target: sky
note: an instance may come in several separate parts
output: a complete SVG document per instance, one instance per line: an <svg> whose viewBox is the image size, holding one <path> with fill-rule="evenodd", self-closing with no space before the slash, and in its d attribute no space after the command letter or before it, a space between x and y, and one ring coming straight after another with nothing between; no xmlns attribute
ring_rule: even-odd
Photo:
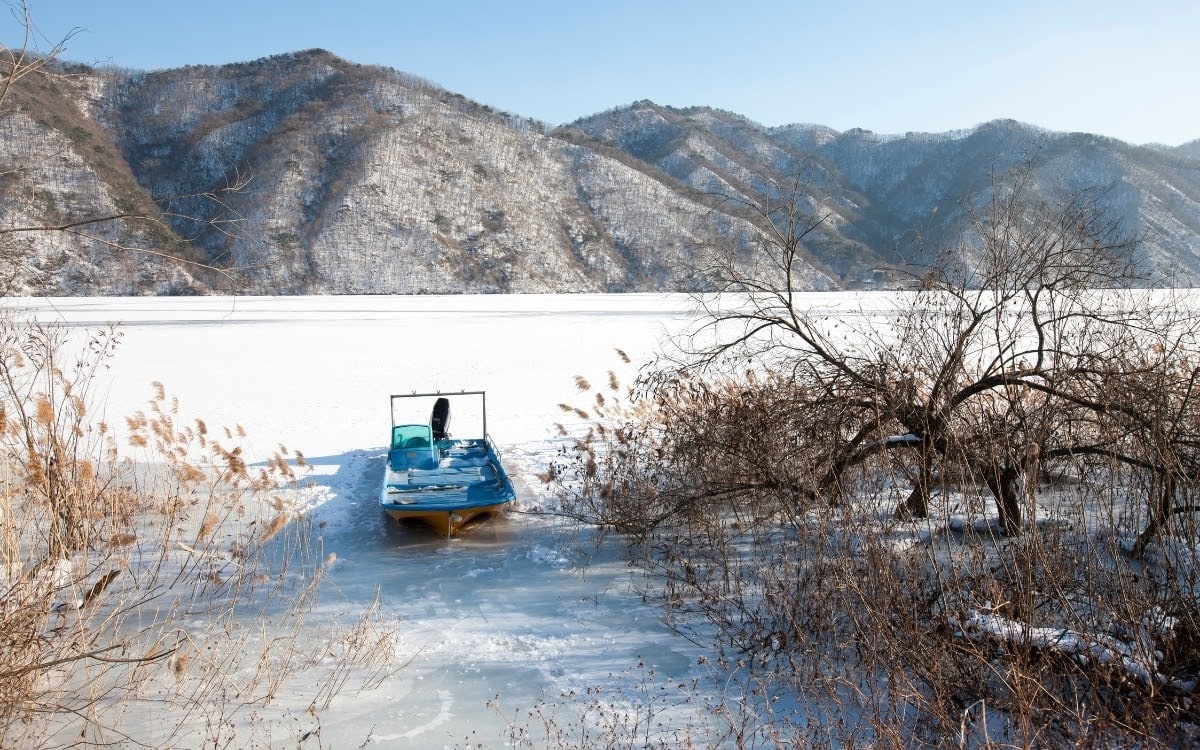
<svg viewBox="0 0 1200 750"><path fill-rule="evenodd" d="M1200 138L1200 2L1193 0L1008 0L1004 2L969 0L791 0L604 0L600 2L525 0L193 0L27 0L42 50L67 37L65 59L145 70L246 61L319 46L353 62L393 67L500 110L557 125L642 99L676 107L708 106L736 112L766 126L813 122L840 130L862 128L885 134L952 131L1005 117L1053 130L1091 132L1131 142L1176 145ZM0 41L13 48L21 45L21 27L9 13L0 18ZM20 8L20 0L0 0L0 5Z"/></svg>

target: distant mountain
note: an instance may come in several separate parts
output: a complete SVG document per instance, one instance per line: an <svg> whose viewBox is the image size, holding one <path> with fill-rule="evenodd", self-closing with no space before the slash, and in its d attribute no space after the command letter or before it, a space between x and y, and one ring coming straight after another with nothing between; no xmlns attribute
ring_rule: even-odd
<svg viewBox="0 0 1200 750"><path fill-rule="evenodd" d="M1109 187L1106 198L1131 229L1145 234L1144 269L1174 284L1200 284L1200 141L1174 149L1133 146L1093 135L1048 133L1014 122L997 122L950 134L889 136L806 125L765 128L733 113L704 108L674 109L642 101L557 128L486 107L395 70L351 64L325 51L313 50L245 63L144 72L61 65L55 76L27 76L0 107L0 230L118 215L148 220L92 222L75 232L12 232L0 235L11 290L36 294L327 293L411 293L695 290L712 288L714 252L726 248L746 269L760 224L738 204L777 200L794 185L806 211L830 216L810 240L799 285L815 290L900 284L894 269L923 261L925 249L910 239L952 237L963 217L958 198L983 184L990 170L1008 168L1035 152L1039 179L1049 184Z"/></svg>
<svg viewBox="0 0 1200 750"><path fill-rule="evenodd" d="M843 286L856 286L878 275L871 270L927 262L929 251L963 230L965 196L986 187L990 175L1032 163L1036 184L1048 191L1100 189L1107 208L1129 232L1144 237L1142 271L1159 282L1193 286L1200 278L1200 141L1172 149L1134 146L1096 135L1052 133L1013 121L995 121L967 130L938 134L913 133L884 137L865 130L836 131L825 126L800 124L768 129L735 114L707 108L673 109L644 101L579 120L563 129L566 133L612 145L658 168L695 190L733 195L750 202L779 201L778 188L797 184L808 212L830 215L818 237L807 243L815 261Z"/></svg>

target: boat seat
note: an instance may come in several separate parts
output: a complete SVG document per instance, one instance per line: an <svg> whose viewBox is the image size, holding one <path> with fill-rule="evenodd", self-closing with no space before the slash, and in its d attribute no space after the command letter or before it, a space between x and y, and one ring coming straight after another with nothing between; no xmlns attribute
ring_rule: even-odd
<svg viewBox="0 0 1200 750"><path fill-rule="evenodd" d="M417 448L429 447L430 444L428 440L422 437L412 437L407 440L404 447L408 449Z"/></svg>

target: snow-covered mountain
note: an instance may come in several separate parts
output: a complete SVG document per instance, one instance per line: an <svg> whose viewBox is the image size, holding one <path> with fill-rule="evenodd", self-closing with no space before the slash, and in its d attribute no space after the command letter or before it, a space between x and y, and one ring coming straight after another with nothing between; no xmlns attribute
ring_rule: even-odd
<svg viewBox="0 0 1200 750"><path fill-rule="evenodd" d="M1134 146L1089 135L1048 133L1012 122L990 123L962 133L892 137L806 125L766 128L733 114L704 108L678 110L642 101L558 128L488 108L395 70L353 64L319 49L245 63L147 72L64 66L53 76L28 75L0 107L0 230L121 216L68 232L7 232L0 235L12 291L45 294L201 293L216 290L269 294L598 291L668 291L710 288L715 252L748 264L747 249L760 229L737 201L776 200L795 183L807 210L831 215L810 243L801 285L817 290L890 283L885 269L920 260L907 237L955 231L955 201L995 168L1015 163L1036 148L1045 177L1080 185L1112 187L1108 197L1130 227L1146 235L1146 269L1184 285L1200 282L1200 161L1194 143L1175 149Z"/></svg>
<svg viewBox="0 0 1200 750"><path fill-rule="evenodd" d="M1158 284L1195 285L1200 277L1200 141L1173 148L1130 145L1114 139L1082 133L1054 133L1013 121L992 121L968 130L937 134L915 133L888 137L862 130L836 131L820 125L798 124L769 129L731 113L705 108L673 109L644 101L576 121L565 130L618 147L696 189L734 195L746 201L776 200L779 186L796 185L810 212L830 215L819 236L807 244L817 263L847 287L874 276L869 269L919 264L963 228L965 196L984 191L991 177L1030 164L1035 184L1049 193L1096 189L1112 217L1120 220L1124 231L1144 239L1141 252L1142 271Z"/></svg>

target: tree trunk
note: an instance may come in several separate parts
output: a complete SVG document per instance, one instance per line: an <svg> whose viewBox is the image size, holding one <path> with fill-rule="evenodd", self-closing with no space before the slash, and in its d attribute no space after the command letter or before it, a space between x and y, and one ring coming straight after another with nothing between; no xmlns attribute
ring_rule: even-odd
<svg viewBox="0 0 1200 750"><path fill-rule="evenodd" d="M1150 519L1134 544L1131 554L1135 559L1141 559L1144 554L1146 548L1166 523L1171 515L1175 492L1175 476L1168 471L1163 479L1162 490L1157 500L1150 503Z"/></svg>
<svg viewBox="0 0 1200 750"><path fill-rule="evenodd" d="M986 483L996 500L998 515L1004 531L1007 536L1016 536L1020 534L1022 522L1021 500L1017 480L1022 472L1010 465L992 467L987 473L985 479Z"/></svg>
<svg viewBox="0 0 1200 750"><path fill-rule="evenodd" d="M919 460L920 464L918 474L908 497L896 510L896 517L901 518L927 518L931 491L933 454L925 445L919 449Z"/></svg>

